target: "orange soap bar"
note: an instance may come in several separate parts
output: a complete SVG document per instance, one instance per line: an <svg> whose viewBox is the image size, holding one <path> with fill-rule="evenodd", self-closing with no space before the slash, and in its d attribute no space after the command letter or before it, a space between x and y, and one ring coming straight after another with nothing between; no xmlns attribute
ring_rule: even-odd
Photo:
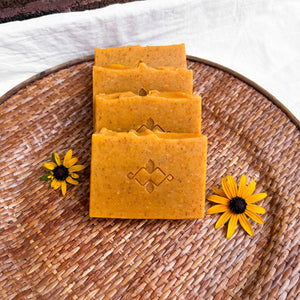
<svg viewBox="0 0 300 300"><path fill-rule="evenodd" d="M114 131L129 131L133 129L140 133L146 129L157 130L164 132L189 133L200 133L201 129L201 97L195 94L187 94L179 92L166 92L150 91L148 95L144 96L140 96L130 92L110 94L100 94L96 96L95 103L95 121L94 128L95 132L100 131L103 127Z"/></svg>
<svg viewBox="0 0 300 300"><path fill-rule="evenodd" d="M147 130L139 134L133 131L129 132L114 132L103 128L101 132L92 135L91 179L90 184L90 216L104 218L153 219L196 219L204 217L206 172L207 142L206 137L200 134L186 133L170 133L154 132Z"/></svg>
<svg viewBox="0 0 300 300"><path fill-rule="evenodd" d="M164 66L168 67L183 68L187 68L186 59L185 44L180 44L179 45L157 46L149 46L143 47L139 45L135 46L126 46L118 48L95 49L95 66L107 66L113 64L120 64L132 67L136 67L142 62L150 66L155 68Z"/></svg>
<svg viewBox="0 0 300 300"><path fill-rule="evenodd" d="M192 70L189 70L181 68L171 68L167 67L159 68L152 68L142 63L136 68L131 68L120 65L112 65L109 67L101 67L93 66L93 93L94 97L100 93L104 93L106 94L131 91L138 94L142 89L148 93L150 90L154 90L170 92L178 91L186 93L193 93L193 75Z"/></svg>

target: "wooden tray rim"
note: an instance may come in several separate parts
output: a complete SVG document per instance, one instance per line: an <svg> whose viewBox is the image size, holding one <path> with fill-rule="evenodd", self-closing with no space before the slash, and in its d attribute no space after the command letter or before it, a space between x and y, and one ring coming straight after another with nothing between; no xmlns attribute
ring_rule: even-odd
<svg viewBox="0 0 300 300"><path fill-rule="evenodd" d="M259 85L248 78L233 70L217 63L208 60L193 56L187 55L187 59L193 61L205 64L212 67L219 69L229 74L242 81L253 88L269 100L283 112L287 115L287 116L294 124L299 131L300 129L300 121L292 114L290 110L271 94ZM48 69L37 74L31 77L17 85L0 97L0 105L2 104L20 90L24 88L28 85L35 81L40 79L54 72L82 63L94 60L94 55L90 55L83 57L79 58L69 61Z"/></svg>

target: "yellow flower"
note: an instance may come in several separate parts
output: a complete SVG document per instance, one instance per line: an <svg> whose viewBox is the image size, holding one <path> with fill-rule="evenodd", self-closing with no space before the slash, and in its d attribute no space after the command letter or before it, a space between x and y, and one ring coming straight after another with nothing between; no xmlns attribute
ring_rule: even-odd
<svg viewBox="0 0 300 300"><path fill-rule="evenodd" d="M78 185L80 180L79 174L74 173L82 170L86 167L82 165L75 165L79 159L75 157L72 158L72 150L70 149L65 156L62 164L59 156L56 152L52 154L52 162L44 163L44 167L50 171L50 175L45 175L40 178L43 180L51 180L50 186L55 190L61 188L62 195L66 194L67 185L66 184L67 182L74 185Z"/></svg>
<svg viewBox="0 0 300 300"><path fill-rule="evenodd" d="M258 214L264 214L265 210L263 207L253 204L265 198L268 194L262 193L253 194L257 185L254 180L247 186L247 177L243 174L240 179L239 188L233 177L230 175L226 178L222 177L222 190L214 187L212 189L216 195L210 195L207 199L218 204L208 209L207 214L223 213L218 220L215 227L217 229L224 225L229 219L227 234L227 240L234 234L238 221L249 235L253 236L253 230L246 216L261 224L264 223L262 219Z"/></svg>

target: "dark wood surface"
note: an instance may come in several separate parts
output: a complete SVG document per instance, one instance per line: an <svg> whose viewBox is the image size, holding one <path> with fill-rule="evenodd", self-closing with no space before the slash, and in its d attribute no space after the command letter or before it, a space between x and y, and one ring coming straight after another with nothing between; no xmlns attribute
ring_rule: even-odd
<svg viewBox="0 0 300 300"><path fill-rule="evenodd" d="M131 2L135 0L86 0L82 1L74 0L37 0L39 1L31 0L5 0L0 2L0 23L4 23L12 21L23 20L38 17L43 15L47 15L55 13L90 10L92 9L101 8L113 4Z"/></svg>

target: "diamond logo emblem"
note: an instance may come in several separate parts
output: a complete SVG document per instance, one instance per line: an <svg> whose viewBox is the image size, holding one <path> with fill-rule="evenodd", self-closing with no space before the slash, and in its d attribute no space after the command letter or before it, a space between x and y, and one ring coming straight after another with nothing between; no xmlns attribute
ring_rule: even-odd
<svg viewBox="0 0 300 300"><path fill-rule="evenodd" d="M143 186L148 193L152 193L156 187L160 186L163 182L167 181L171 181L175 178L171 174L167 174L160 168L155 166L155 164L150 158L147 163L144 167L142 167L137 171L135 173L131 172L128 173L127 176L130 180L135 180L139 185Z"/></svg>

